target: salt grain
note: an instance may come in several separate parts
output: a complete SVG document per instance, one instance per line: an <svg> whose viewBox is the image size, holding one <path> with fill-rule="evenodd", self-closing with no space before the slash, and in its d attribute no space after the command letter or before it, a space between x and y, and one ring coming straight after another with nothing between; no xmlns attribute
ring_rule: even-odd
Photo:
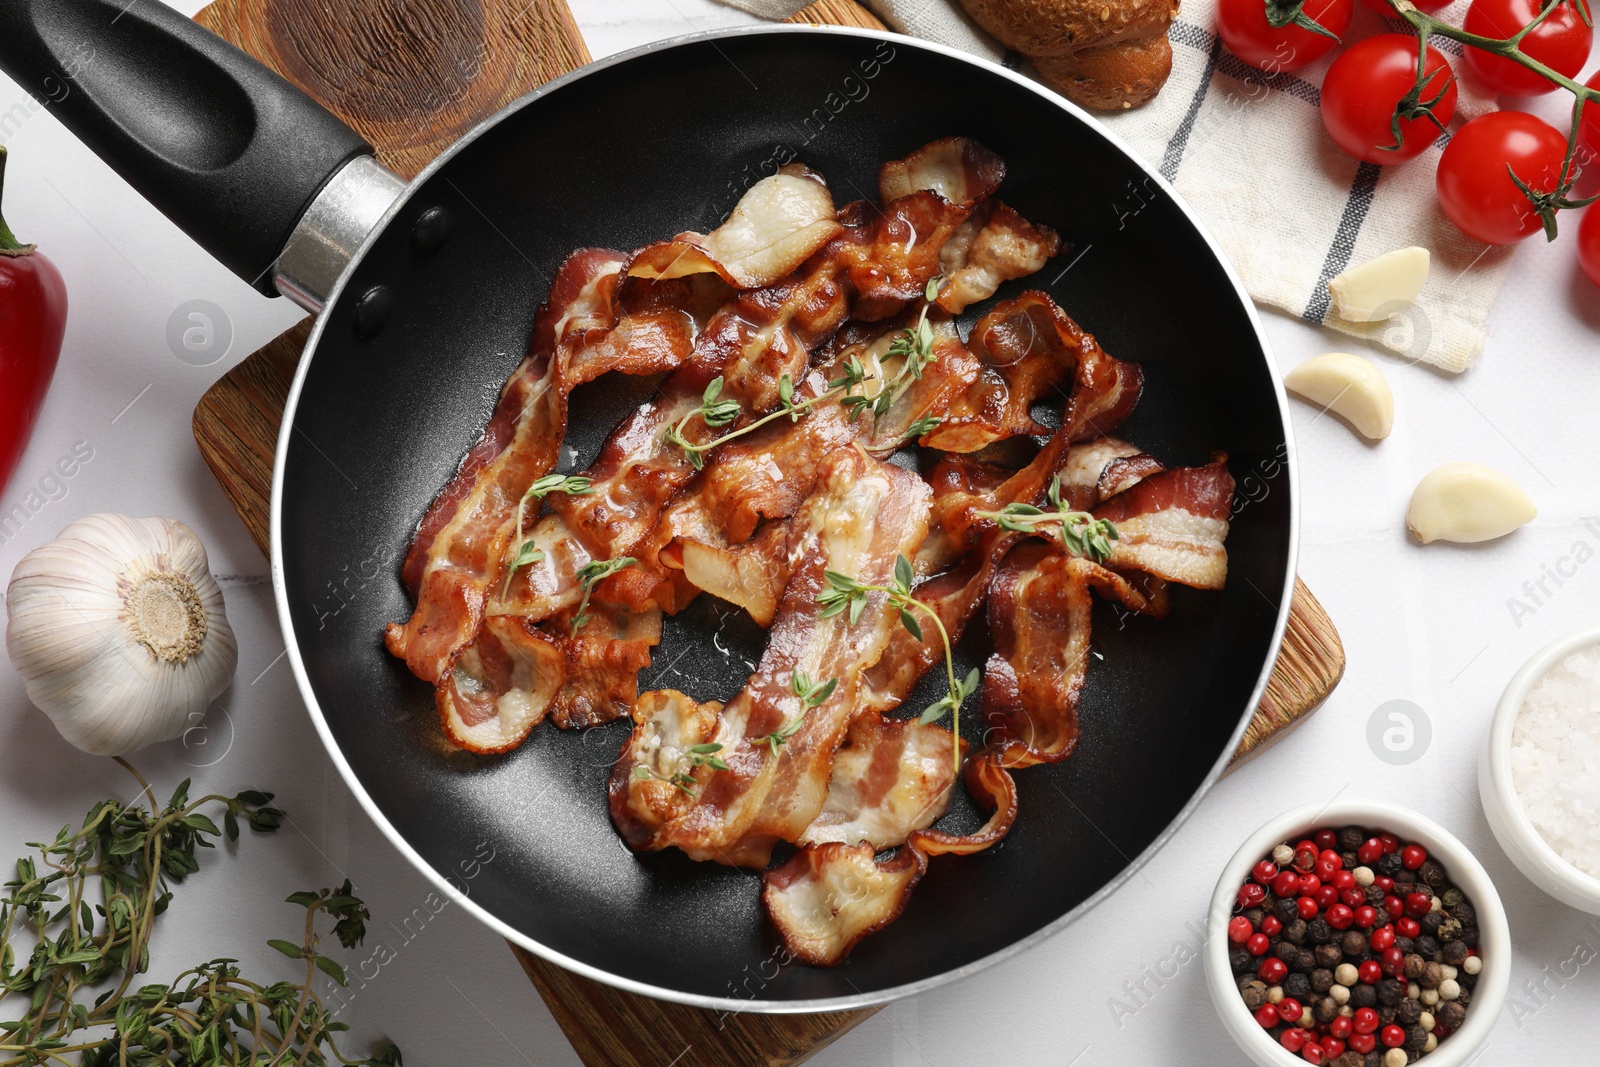
<svg viewBox="0 0 1600 1067"><path fill-rule="evenodd" d="M1521 707L1514 727L1510 756L1514 785L1525 809L1541 836L1566 860L1590 875L1600 877L1600 648L1593 648L1568 656L1534 687Z"/></svg>

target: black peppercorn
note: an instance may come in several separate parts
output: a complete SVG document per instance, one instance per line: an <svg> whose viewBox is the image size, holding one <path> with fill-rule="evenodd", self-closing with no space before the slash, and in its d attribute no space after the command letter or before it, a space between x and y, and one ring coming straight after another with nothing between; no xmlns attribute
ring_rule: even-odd
<svg viewBox="0 0 1600 1067"><path fill-rule="evenodd" d="M1353 959L1359 959L1367 952L1369 945L1367 936L1358 930L1351 929L1346 931L1343 935L1340 943L1344 956Z"/></svg>
<svg viewBox="0 0 1600 1067"><path fill-rule="evenodd" d="M1364 890L1366 902L1370 905L1376 907L1382 904L1386 895L1383 889L1374 883Z"/></svg>
<svg viewBox="0 0 1600 1067"><path fill-rule="evenodd" d="M1408 998L1396 1005L1396 1020L1400 1026L1408 1027L1417 1023L1422 1013L1423 1008L1420 1001Z"/></svg>
<svg viewBox="0 0 1600 1067"><path fill-rule="evenodd" d="M1365 1059L1363 1055L1347 1048L1334 1063L1336 1067L1364 1067Z"/></svg>
<svg viewBox="0 0 1600 1067"><path fill-rule="evenodd" d="M1469 901L1464 899L1461 903L1450 909L1451 916L1457 919L1465 926L1475 925L1476 915L1475 909Z"/></svg>
<svg viewBox="0 0 1600 1067"><path fill-rule="evenodd" d="M1293 921L1284 926L1282 933L1283 939L1297 946L1304 943L1307 933L1307 926L1304 920L1295 917Z"/></svg>
<svg viewBox="0 0 1600 1067"><path fill-rule="evenodd" d="M1359 827L1349 826L1340 830L1338 834L1338 845L1343 850L1357 851L1367 838L1366 831Z"/></svg>
<svg viewBox="0 0 1600 1067"><path fill-rule="evenodd" d="M1397 936L1394 942L1394 946L1400 949L1402 955L1411 954L1414 950L1414 942L1409 938L1402 936Z"/></svg>
<svg viewBox="0 0 1600 1067"><path fill-rule="evenodd" d="M1445 884L1447 879L1443 867L1431 859L1425 861L1419 869L1419 873L1423 882L1436 890Z"/></svg>
<svg viewBox="0 0 1600 1067"><path fill-rule="evenodd" d="M1396 1016L1396 1007L1391 1005L1380 1005L1377 1009L1381 1025L1385 1025L1393 1024Z"/></svg>
<svg viewBox="0 0 1600 1067"><path fill-rule="evenodd" d="M1390 853L1380 857L1376 864L1376 872L1392 879L1401 873L1403 869L1402 859L1398 853Z"/></svg>
<svg viewBox="0 0 1600 1067"><path fill-rule="evenodd" d="M1394 919L1385 908L1380 906L1375 908L1375 926L1380 928L1390 924Z"/></svg>
<svg viewBox="0 0 1600 1067"><path fill-rule="evenodd" d="M1392 978L1386 978L1377 983L1376 989L1378 1001L1384 1006L1393 1007L1404 997L1405 987L1399 980Z"/></svg>
<svg viewBox="0 0 1600 1067"><path fill-rule="evenodd" d="M1340 1006L1332 997L1324 997L1315 1004L1314 1017L1320 1023L1327 1023L1340 1015Z"/></svg>
<svg viewBox="0 0 1600 1067"><path fill-rule="evenodd" d="M1273 947L1272 955L1286 964L1292 967L1298 957L1300 950L1298 946L1285 942L1280 942Z"/></svg>
<svg viewBox="0 0 1600 1067"><path fill-rule="evenodd" d="M1456 1001L1450 1002L1460 1006L1463 1010L1470 1004L1472 997L1471 991L1463 987L1459 992Z"/></svg>
<svg viewBox="0 0 1600 1067"><path fill-rule="evenodd" d="M1250 921L1252 927L1259 929L1265 915L1265 911L1260 907L1252 907L1245 910L1241 913L1244 917Z"/></svg>
<svg viewBox="0 0 1600 1067"><path fill-rule="evenodd" d="M1396 880L1395 884L1392 890L1393 894L1403 899L1414 892L1425 890L1427 887L1418 887L1412 880Z"/></svg>
<svg viewBox="0 0 1600 1067"><path fill-rule="evenodd" d="M1435 1015L1438 1024L1442 1025L1452 1032L1458 1029L1464 1021L1466 1009L1457 1002L1447 1002L1439 1006Z"/></svg>
<svg viewBox="0 0 1600 1067"><path fill-rule="evenodd" d="M1258 979L1252 979L1240 990L1245 1004L1253 1012L1267 1001L1267 986Z"/></svg>
<svg viewBox="0 0 1600 1067"><path fill-rule="evenodd" d="M1416 979L1419 985L1425 989L1437 989L1444 979L1441 965L1436 962L1427 962ZM1410 969L1409 962L1412 957L1407 957L1407 971L1409 976Z"/></svg>
<svg viewBox="0 0 1600 1067"><path fill-rule="evenodd" d="M1413 1025L1406 1028L1406 1038L1403 1046L1410 1052L1420 1052L1427 1042L1428 1032L1419 1026Z"/></svg>
<svg viewBox="0 0 1600 1067"><path fill-rule="evenodd" d="M1460 939L1463 942L1470 948L1476 948L1479 943L1479 932L1477 926L1464 926L1461 932Z"/></svg>
<svg viewBox="0 0 1600 1067"><path fill-rule="evenodd" d="M1416 981L1420 979L1428 965L1428 961L1424 960L1421 956L1415 953L1404 955L1404 974L1407 980ZM1437 979L1434 984L1437 985Z"/></svg>
<svg viewBox="0 0 1600 1067"><path fill-rule="evenodd" d="M1339 945L1334 943L1317 945L1314 953L1316 962L1319 967L1330 969L1335 968L1343 959L1343 952Z"/></svg>
<svg viewBox="0 0 1600 1067"><path fill-rule="evenodd" d="M1310 980L1306 973L1292 972L1285 979L1281 985L1286 996L1291 997L1304 1003L1312 991Z"/></svg>
<svg viewBox="0 0 1600 1067"><path fill-rule="evenodd" d="M1351 850L1340 853L1340 857L1343 864L1343 868L1347 870L1354 870L1361 865L1357 852Z"/></svg>
<svg viewBox="0 0 1600 1067"><path fill-rule="evenodd" d="M1363 1067L1383 1067L1383 1056L1375 1050L1364 1055L1363 1062Z"/></svg>
<svg viewBox="0 0 1600 1067"><path fill-rule="evenodd" d="M1240 974L1254 969L1255 965L1254 960L1248 950L1242 947L1236 947L1230 951L1229 958L1230 966L1234 974Z"/></svg>
<svg viewBox="0 0 1600 1067"><path fill-rule="evenodd" d="M1436 935L1445 918L1441 912L1430 911L1418 922L1424 932L1431 935Z"/></svg>
<svg viewBox="0 0 1600 1067"><path fill-rule="evenodd" d="M1273 906L1273 914L1278 918L1280 922L1286 925L1298 919L1298 908L1296 899L1292 896L1278 899Z"/></svg>
<svg viewBox="0 0 1600 1067"><path fill-rule="evenodd" d="M1448 909L1452 909L1456 907L1465 900L1465 895L1459 888L1451 887L1445 890L1441 895L1441 899L1444 906Z"/></svg>
<svg viewBox="0 0 1600 1067"><path fill-rule="evenodd" d="M1434 938L1425 934L1415 940L1414 951L1425 958L1431 960L1438 958L1441 950L1439 942Z"/></svg>
<svg viewBox="0 0 1600 1067"><path fill-rule="evenodd" d="M1332 938L1334 932L1325 919L1319 916L1307 924L1307 936L1312 943L1318 945L1328 943Z"/></svg>
<svg viewBox="0 0 1600 1067"><path fill-rule="evenodd" d="M1467 945L1458 940L1444 943L1441 947L1442 962L1459 968L1464 962L1468 955Z"/></svg>
<svg viewBox="0 0 1600 1067"><path fill-rule="evenodd" d="M1443 919L1438 925L1434 935L1441 941L1455 940L1461 938L1464 927L1460 920L1451 917Z"/></svg>
<svg viewBox="0 0 1600 1067"><path fill-rule="evenodd" d="M1309 979L1312 990L1318 994L1326 994L1335 983L1331 971L1321 968L1312 971Z"/></svg>
<svg viewBox="0 0 1600 1067"><path fill-rule="evenodd" d="M1292 969L1301 973L1310 974L1317 966L1314 952L1301 948Z"/></svg>
<svg viewBox="0 0 1600 1067"><path fill-rule="evenodd" d="M1351 993L1350 1004L1353 1008L1372 1007L1377 1004L1377 993L1374 986L1365 983L1361 983L1352 988Z"/></svg>

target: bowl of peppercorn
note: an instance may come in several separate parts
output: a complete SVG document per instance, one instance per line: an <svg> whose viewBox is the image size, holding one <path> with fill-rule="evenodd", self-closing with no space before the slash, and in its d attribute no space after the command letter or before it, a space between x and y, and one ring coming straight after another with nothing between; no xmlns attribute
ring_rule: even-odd
<svg viewBox="0 0 1600 1067"><path fill-rule="evenodd" d="M1400 1067L1426 1060L1428 1067L1461 1067L1478 1052L1505 1004L1512 950L1504 909L1489 876L1464 845L1435 822L1400 806L1377 801L1343 801L1297 809L1274 819L1249 838L1226 865L1211 903L1204 967L1212 1000L1227 1030L1253 1062L1263 1067L1309 1064L1336 1067Z"/></svg>

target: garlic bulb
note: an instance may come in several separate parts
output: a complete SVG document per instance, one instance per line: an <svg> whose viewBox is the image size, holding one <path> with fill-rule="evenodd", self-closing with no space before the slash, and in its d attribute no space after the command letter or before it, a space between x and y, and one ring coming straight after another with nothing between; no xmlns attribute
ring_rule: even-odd
<svg viewBox="0 0 1600 1067"><path fill-rule="evenodd" d="M99 514L71 523L55 540L30 552L17 566L8 589L7 649L33 703L47 714L67 741L94 755L125 755L155 742L173 739L202 720L209 704L229 685L237 664L237 646L203 545L187 526L171 519Z"/></svg>

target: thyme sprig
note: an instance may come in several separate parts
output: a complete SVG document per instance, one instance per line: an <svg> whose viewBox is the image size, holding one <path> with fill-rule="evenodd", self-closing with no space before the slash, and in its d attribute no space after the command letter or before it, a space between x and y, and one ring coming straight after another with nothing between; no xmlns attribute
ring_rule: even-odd
<svg viewBox="0 0 1600 1067"><path fill-rule="evenodd" d="M1096 518L1091 513L1068 508L1062 500L1059 474L1052 481L1047 497L1052 510L1047 511L1034 505L1023 503L1011 503L998 512L978 512L976 518L994 520L1004 530L1029 534L1041 533L1041 527L1058 524L1061 543L1069 553L1101 563L1107 562L1113 552L1111 542L1120 538L1117 528L1110 520Z"/></svg>
<svg viewBox="0 0 1600 1067"><path fill-rule="evenodd" d="M872 592L885 594L889 608L898 612L901 625L918 641L926 640L916 614L923 614L934 623L942 643L948 681L947 694L923 711L917 720L924 725L936 722L948 712L952 717L953 753L953 773L958 778L960 770L960 709L967 698L977 692L981 679L981 672L975 668L963 679L957 679L949 634L936 610L913 595L914 569L905 555L897 555L893 579L889 585L877 585L864 583L849 575L830 570L825 572L826 587L817 597L818 604L822 606L821 619L846 614L850 626L858 625Z"/></svg>
<svg viewBox="0 0 1600 1067"><path fill-rule="evenodd" d="M526 508L529 501L538 501L553 492L561 492L570 495L585 495L591 491L592 481L589 477L552 474L536 479L519 500L516 516L516 537L513 543L519 547L507 566L507 572L501 595L505 597L515 573L524 566L540 561L545 557L543 551L537 547L533 539L526 538L525 529Z"/></svg>
<svg viewBox="0 0 1600 1067"><path fill-rule="evenodd" d="M637 560L632 557L619 557L611 560L594 560L586 564L575 573L583 593L576 613L571 624L571 635L575 637L580 629L592 618L587 611L594 588L607 578L637 564Z"/></svg>
<svg viewBox="0 0 1600 1067"><path fill-rule="evenodd" d="M642 765L636 768L635 777L641 780L655 779L670 785L691 798L696 795L696 780L690 772L680 772L670 775L665 775L647 766ZM691 767L709 766L715 770L730 770L729 766L717 755L725 747L720 743L713 742L694 745L688 751L688 757Z"/></svg>
<svg viewBox="0 0 1600 1067"><path fill-rule="evenodd" d="M924 289L924 300L916 322L897 336L886 353L889 358L901 357L902 362L894 377L889 380L874 399L863 397L843 402L852 407L852 420L870 405L876 424L892 410L895 401L915 382L920 380L925 369L938 359L934 349L935 335L928 316L936 300L943 279L941 275L930 280ZM938 425L941 420L924 417L913 424L914 433L908 430L903 439L920 436Z"/></svg>
<svg viewBox="0 0 1600 1067"><path fill-rule="evenodd" d="M792 680L792 689L802 702L802 711L784 723L776 730L757 740L756 744L768 744L775 759L778 755L778 749L799 732L804 723L807 712L820 706L827 701L837 687L837 679L822 681L814 680L803 670L795 670Z"/></svg>
<svg viewBox="0 0 1600 1067"><path fill-rule="evenodd" d="M710 382L703 394L701 405L665 431L664 437L668 444L681 449L695 470L703 469L705 453L722 444L748 434L777 419L787 416L794 422L815 406L839 393L846 393L845 402L849 402L855 390L872 379L858 359L852 355L846 362L843 375L829 383L826 390L810 400L795 402L795 385L787 373L779 377L778 388L780 404L777 409L739 429L700 444L691 443L683 434L694 418L699 417L708 427L719 428L732 424L743 414L742 409L736 400L721 398L725 378L719 376Z"/></svg>
<svg viewBox="0 0 1600 1067"><path fill-rule="evenodd" d="M1582 207L1600 198L1600 194L1594 197L1575 199L1569 196L1578 176L1574 164L1584 107L1600 106L1600 89L1590 88L1522 51L1522 41L1564 4L1571 3L1585 24L1593 26L1592 16L1587 0L1549 0L1528 24L1505 39L1478 35L1419 10L1410 0L1386 0L1397 15L1415 29L1419 37L1416 86L1398 103L1392 126L1398 144L1399 117L1417 117L1406 113L1417 108L1428 83L1427 57L1429 37L1436 34L1521 65L1574 95L1575 103L1568 145L1555 188L1547 192L1536 191L1508 165L1508 174L1540 218L1548 241L1557 237L1557 216L1560 211Z"/></svg>
<svg viewBox="0 0 1600 1067"><path fill-rule="evenodd" d="M306 964L304 981L261 983L244 977L236 959L217 958L188 969L169 983L132 984L150 965L150 944L157 918L170 909L175 885L199 869L199 855L219 836L237 840L241 821L264 833L278 828L284 816L266 792L246 791L232 797L212 794L191 802L186 779L160 810L141 777L151 807L108 800L93 806L77 828L64 826L51 841L30 843L39 856L20 858L0 900L0 1005L16 999L17 1018L0 1024L0 1067L77 1063L84 1067L119 1065L223 1064L400 1065L400 1051L388 1045L359 1060L347 1059L334 1045L333 1034L349 1028L334 1019L312 988L318 970L344 985L343 967L320 951L319 917L332 918L332 934L348 949L362 942L367 911L346 882L340 889L293 894L288 900L306 910L299 941L270 940L273 948ZM202 809L220 807L221 830ZM18 964L23 933L33 946Z"/></svg>

